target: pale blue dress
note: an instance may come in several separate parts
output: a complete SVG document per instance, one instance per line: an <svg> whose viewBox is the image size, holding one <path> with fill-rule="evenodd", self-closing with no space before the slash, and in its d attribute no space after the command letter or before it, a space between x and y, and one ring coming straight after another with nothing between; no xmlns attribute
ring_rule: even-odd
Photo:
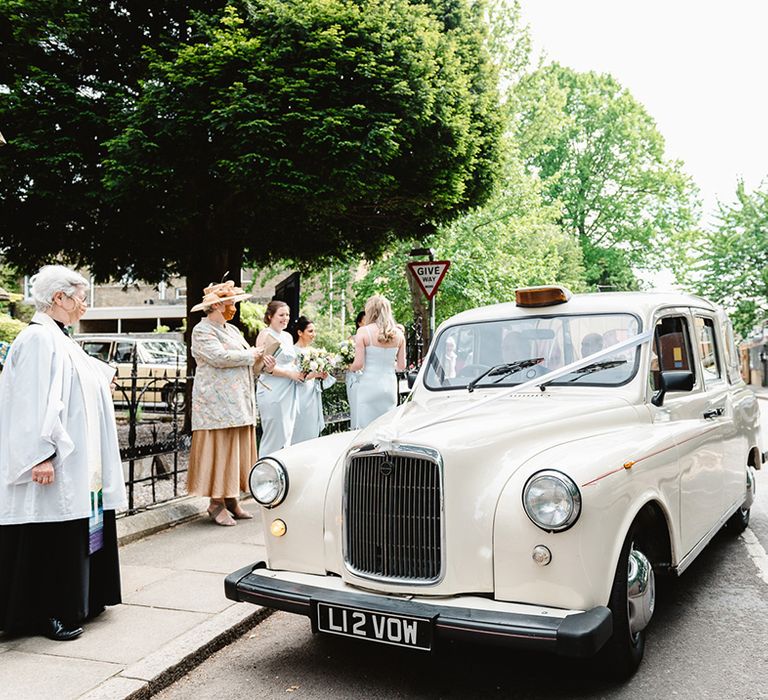
<svg viewBox="0 0 768 700"><path fill-rule="evenodd" d="M297 385L297 413L291 443L294 444L318 437L325 426L322 404L322 390L328 388L334 384L336 380L329 376L326 380L311 379ZM295 345L297 353L301 353L302 349Z"/></svg>
<svg viewBox="0 0 768 700"><path fill-rule="evenodd" d="M364 366L357 379L354 390L350 399L350 405L355 404L351 412L356 422L351 424L352 429L364 428L376 419L397 405L397 380L395 372L395 365L398 347L378 347L370 344L365 346L365 355ZM370 329L365 328L368 333L370 341Z"/></svg>
<svg viewBox="0 0 768 700"><path fill-rule="evenodd" d="M261 373L257 385L256 397L262 430L262 436L258 448L259 457L264 457L291 444L298 409L297 392L300 383L288 378L276 376L266 373ZM291 335L284 331L279 334L267 327L267 333L280 342L280 350L276 357L276 366L285 370L299 371L297 356Z"/></svg>

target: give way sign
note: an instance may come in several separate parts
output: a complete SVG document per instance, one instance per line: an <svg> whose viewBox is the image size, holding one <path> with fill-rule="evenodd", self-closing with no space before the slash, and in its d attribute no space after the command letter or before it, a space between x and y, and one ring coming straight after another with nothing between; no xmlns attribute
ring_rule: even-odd
<svg viewBox="0 0 768 700"><path fill-rule="evenodd" d="M436 293L450 265L450 261L429 261L427 262L412 262L407 264L417 282L428 299L431 300Z"/></svg>

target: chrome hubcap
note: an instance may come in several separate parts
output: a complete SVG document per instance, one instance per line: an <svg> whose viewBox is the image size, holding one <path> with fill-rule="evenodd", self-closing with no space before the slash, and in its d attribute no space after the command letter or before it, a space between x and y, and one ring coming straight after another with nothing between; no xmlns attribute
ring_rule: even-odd
<svg viewBox="0 0 768 700"><path fill-rule="evenodd" d="M655 578L652 566L646 556L641 552L632 548L629 555L627 590L628 617L630 634L634 637L648 625L653 614L655 603Z"/></svg>

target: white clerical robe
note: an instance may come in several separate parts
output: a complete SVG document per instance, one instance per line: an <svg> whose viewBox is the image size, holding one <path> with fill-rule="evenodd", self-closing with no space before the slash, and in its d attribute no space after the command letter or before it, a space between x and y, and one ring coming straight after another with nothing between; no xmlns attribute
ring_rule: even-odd
<svg viewBox="0 0 768 700"><path fill-rule="evenodd" d="M71 339L64 334L52 318L44 313L36 313L32 324L21 332L14 342L0 377L0 525L60 521L87 518L91 515L91 491L100 471L104 510L115 510L126 506L125 489L108 374L101 369L99 361L90 357ZM43 485L32 482L32 468L52 455L56 479L52 484Z"/></svg>

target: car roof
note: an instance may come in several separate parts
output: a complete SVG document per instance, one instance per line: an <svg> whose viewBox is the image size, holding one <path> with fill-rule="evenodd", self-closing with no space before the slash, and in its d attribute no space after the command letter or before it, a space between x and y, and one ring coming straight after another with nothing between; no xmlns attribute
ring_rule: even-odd
<svg viewBox="0 0 768 700"><path fill-rule="evenodd" d="M567 302L537 307L521 307L512 302L500 303L461 312L444 322L445 326L463 323L496 320L511 318L523 318L527 316L614 313L634 313L646 319L658 309L669 307L693 307L715 312L720 308L708 300L697 296L672 292L602 292L596 293L574 294Z"/></svg>
<svg viewBox="0 0 768 700"><path fill-rule="evenodd" d="M102 342L121 341L144 340L170 340L179 342L183 342L179 337L171 337L164 334L153 334L140 335L136 334L132 335L126 334L76 334L73 336L75 340L84 341L93 341Z"/></svg>

